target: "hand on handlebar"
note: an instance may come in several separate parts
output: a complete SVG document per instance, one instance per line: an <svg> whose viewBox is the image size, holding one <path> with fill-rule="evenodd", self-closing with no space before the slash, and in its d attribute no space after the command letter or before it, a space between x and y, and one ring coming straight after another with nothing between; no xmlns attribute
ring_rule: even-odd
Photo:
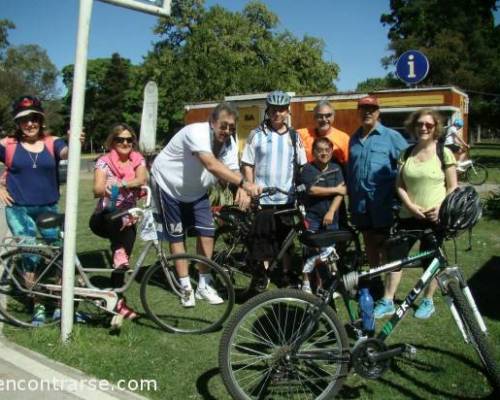
<svg viewBox="0 0 500 400"><path fill-rule="evenodd" d="M259 196L262 192L263 188L253 183L246 181L242 187L246 192L249 196L254 197Z"/></svg>

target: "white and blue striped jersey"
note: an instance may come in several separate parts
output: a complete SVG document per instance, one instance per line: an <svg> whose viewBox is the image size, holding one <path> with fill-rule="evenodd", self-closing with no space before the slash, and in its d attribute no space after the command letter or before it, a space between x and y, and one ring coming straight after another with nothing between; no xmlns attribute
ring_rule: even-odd
<svg viewBox="0 0 500 400"><path fill-rule="evenodd" d="M241 162L254 167L255 184L265 187L273 186L289 192L293 187L294 159L294 153L290 131L281 134L267 127L260 126L251 132L248 137L242 156ZM261 204L275 205L276 204L287 204L293 202L294 198L280 193L270 196L266 196L261 199ZM301 166L307 163L305 151L300 136L296 132L297 163Z"/></svg>

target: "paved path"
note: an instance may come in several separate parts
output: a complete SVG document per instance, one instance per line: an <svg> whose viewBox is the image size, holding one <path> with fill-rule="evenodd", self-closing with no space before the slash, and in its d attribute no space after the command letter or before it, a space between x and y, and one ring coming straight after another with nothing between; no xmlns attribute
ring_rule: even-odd
<svg viewBox="0 0 500 400"><path fill-rule="evenodd" d="M100 387L104 390L97 390L98 380L88 376L77 370L52 360L44 356L16 345L8 341L0 334L0 398L8 400L38 400L42 399L61 400L146 400L146 398L130 392L122 391L109 383L100 381Z"/></svg>

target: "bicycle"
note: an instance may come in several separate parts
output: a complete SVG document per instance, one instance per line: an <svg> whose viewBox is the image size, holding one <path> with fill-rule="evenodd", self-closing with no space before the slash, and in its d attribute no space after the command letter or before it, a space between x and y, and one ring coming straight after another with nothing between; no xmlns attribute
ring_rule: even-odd
<svg viewBox="0 0 500 400"><path fill-rule="evenodd" d="M121 288L100 288L92 283L92 274L108 274L114 271L108 268L93 268L83 267L77 256L75 260L75 275L74 300L79 310L86 306L85 312L91 315L91 320L99 321L104 316L111 316L111 327L118 330L124 318L114 310L121 294L126 292L137 279L148 255L153 254L156 260L154 264L148 267L140 282L140 300L147 315L160 329L174 333L206 333L218 329L228 317L234 304L234 290L229 277L223 269L214 262L202 256L183 254L171 256L165 255L156 234L151 205L151 189L144 187L147 193L145 205L115 213L111 218L121 218L127 215L142 219L143 229L141 233L145 245L132 269L127 272L127 278ZM64 214L47 213L38 219L37 223L40 228L59 227L61 234L61 243L52 245L43 242L29 243L23 237L8 237L0 245L0 250L5 251L0 257L0 314L8 321L17 326L24 327L32 327L31 321L34 299L43 303L49 312L59 307L61 302L62 248ZM187 295L181 287L176 273L175 264L181 262L188 264L193 290L196 290L198 282L198 269L202 266L211 276L212 284L224 300L224 304L215 306L199 301L194 308L183 308L180 301L181 297ZM59 320L49 320L46 325L56 324ZM32 272L33 279L27 279L27 271Z"/></svg>
<svg viewBox="0 0 500 400"><path fill-rule="evenodd" d="M487 180L488 176L488 172L487 168L483 165L471 159L468 159L464 161L458 162L457 167L457 172L459 179L467 182L473 185L481 185Z"/></svg>
<svg viewBox="0 0 500 400"><path fill-rule="evenodd" d="M254 199L248 213L235 206L224 206L213 209L217 226L215 236L215 249L213 259L227 270L232 279L236 292L247 293L251 291L263 291L267 285L261 284L257 280L263 278L267 281L267 275L276 270L286 253L290 249L296 238L307 230L305 219L305 210L300 200L305 189L302 185L289 192L274 187L265 187L260 197ZM270 261L264 277L258 275L264 273L258 262L253 262L249 256L252 252L251 244L256 215L259 210L259 201L263 197L272 195L279 192L288 195L293 192L300 198L292 208L275 211L274 216L281 219L290 229L275 257ZM360 250L360 243L357 235L352 235L353 239L344 245L340 253L346 263L348 257L353 257L353 253L346 250L352 246L356 249ZM333 172L329 171L318 175L316 183L325 178Z"/></svg>
<svg viewBox="0 0 500 400"><path fill-rule="evenodd" d="M219 365L226 388L234 399L276 398L324 399L334 397L341 388L351 369L364 378L377 379L388 369L393 358L402 355L414 356L416 350L412 345L402 344L387 346L385 342L406 314L425 287L436 277L459 330L466 342L472 344L482 362L487 377L495 390L500 390L500 375L487 336L487 329L459 267L449 265L440 241L455 236L457 231L438 231L434 232L400 231L398 236L392 238L397 242L416 235L431 234L436 236L436 246L434 250L426 251L364 271L345 268L332 250L326 257L329 265L336 264L337 272L319 296L314 296L299 290L281 289L260 294L243 305L227 324L220 341L219 352ZM369 337L360 327L353 301L359 284L381 274L411 267L424 260L433 260L391 318L382 327L377 336ZM324 246L342 240L337 231L299 237L305 245ZM347 327L354 337L354 345L349 342L347 330L330 304L334 291L339 291L349 317Z"/></svg>

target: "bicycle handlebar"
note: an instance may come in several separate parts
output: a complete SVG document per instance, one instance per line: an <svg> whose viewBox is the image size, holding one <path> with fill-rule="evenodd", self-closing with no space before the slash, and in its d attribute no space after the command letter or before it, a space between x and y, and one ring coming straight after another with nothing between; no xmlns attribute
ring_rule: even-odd
<svg viewBox="0 0 500 400"><path fill-rule="evenodd" d="M146 208L147 209L151 206L152 192L151 187L144 185L140 189L146 191L146 199L145 203L143 207L135 207L118 212L110 216L110 221L114 221L127 215L131 215L137 217L143 214Z"/></svg>

